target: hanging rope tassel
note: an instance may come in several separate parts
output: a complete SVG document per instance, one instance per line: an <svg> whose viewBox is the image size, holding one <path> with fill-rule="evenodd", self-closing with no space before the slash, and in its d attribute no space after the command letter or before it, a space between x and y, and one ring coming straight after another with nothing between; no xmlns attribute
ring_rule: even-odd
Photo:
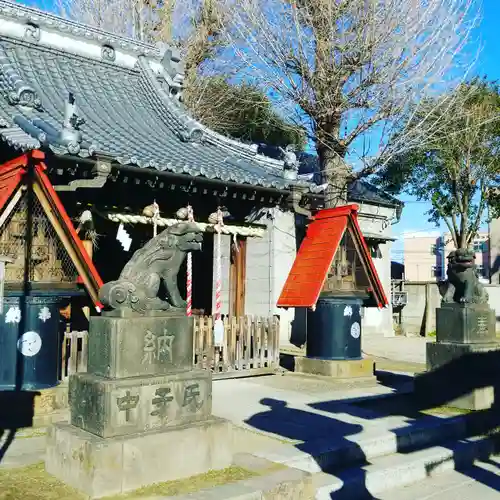
<svg viewBox="0 0 500 500"><path fill-rule="evenodd" d="M153 214L152 218L153 224L153 237L156 237L157 235L158 219L160 219L160 214L159 205L154 200L153 205Z"/></svg>
<svg viewBox="0 0 500 500"><path fill-rule="evenodd" d="M222 231L224 224L222 211L218 207L217 214L217 222L214 228L217 233L216 254L216 283L215 298L214 331L214 344L219 346L223 344L224 336L224 329L221 317L222 302L221 297L221 284L222 270L221 261Z"/></svg>
<svg viewBox="0 0 500 500"><path fill-rule="evenodd" d="M191 318L192 314L192 252L188 252L187 257L187 274L186 297L186 315ZM189 204L187 210L187 221L193 224L194 220L194 216L192 208Z"/></svg>

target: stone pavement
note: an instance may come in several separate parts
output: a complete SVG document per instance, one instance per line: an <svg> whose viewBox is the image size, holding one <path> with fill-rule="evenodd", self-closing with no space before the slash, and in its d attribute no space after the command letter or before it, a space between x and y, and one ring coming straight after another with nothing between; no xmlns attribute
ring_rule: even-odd
<svg viewBox="0 0 500 500"><path fill-rule="evenodd" d="M434 342L433 338L396 336L388 338L374 338L368 337L363 339L362 344L362 349L364 354L379 358L411 363L426 364L426 346L427 342Z"/></svg>
<svg viewBox="0 0 500 500"><path fill-rule="evenodd" d="M383 448L387 454L396 444L396 435L399 440L406 431L413 432L418 442L423 439L418 427L424 420L434 426L445 417L419 417L417 428L417 418L399 411L384 415L359 404L360 398L382 397L397 392L410 392L413 384L404 377L391 386L379 384L361 387L351 382L337 383L325 380L288 374L240 379L216 380L213 385L213 415L229 419L242 430L236 433L234 452L256 453L260 458L279 453L293 453L303 465L320 458L323 464L326 455L317 456L313 450L318 442L332 445L337 441L343 446L350 445L353 450L359 448L368 457L371 450L375 455ZM444 491L441 500L464 500L475 497L487 500L499 497L498 484L492 477L498 476L497 463L476 466L474 471L462 474L449 472L403 489L376 495L380 500L421 500L433 498L436 491ZM45 445L44 438L37 435L29 438L27 429L23 437L16 439L4 458L0 467L18 467L38 462L43 459ZM330 460L336 459L345 452L332 450L328 455ZM459 497L450 489L455 481L460 481ZM488 478L484 478L485 473L477 477L478 469L487 468ZM395 460L406 459L404 453ZM307 445L287 446L300 442ZM466 491L472 492L470 496L464 496ZM376 460L369 458L372 464L376 464Z"/></svg>
<svg viewBox="0 0 500 500"><path fill-rule="evenodd" d="M477 461L472 468L468 468L460 472L454 471L402 488L398 488L380 496L378 500L498 500L500 496L500 457L492 457L487 461Z"/></svg>
<svg viewBox="0 0 500 500"><path fill-rule="evenodd" d="M394 388L378 384L358 388L354 383L333 383L310 377L291 375L277 375L244 379L219 380L213 384L213 415L228 419L238 426L273 437L282 441L303 441L327 435L342 435L358 433L365 428L382 426L386 428L403 426L408 424L406 417L394 416L375 418L351 407L347 408L345 402L358 398L394 393ZM399 387L403 391L412 389L407 384ZM321 411L320 407L327 407L329 411Z"/></svg>
<svg viewBox="0 0 500 500"><path fill-rule="evenodd" d="M23 467L44 461L45 451L46 437L37 435L36 437L23 437L15 438L12 444L8 449L0 464L0 468L12 468ZM0 440L0 449L7 438L6 432Z"/></svg>

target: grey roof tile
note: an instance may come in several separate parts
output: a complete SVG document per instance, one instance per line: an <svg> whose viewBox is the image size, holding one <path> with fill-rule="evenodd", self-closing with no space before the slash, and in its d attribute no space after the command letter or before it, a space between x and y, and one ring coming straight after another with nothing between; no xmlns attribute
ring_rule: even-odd
<svg viewBox="0 0 500 500"><path fill-rule="evenodd" d="M405 204L393 196L365 180L357 180L348 185L348 196L350 201L354 201L393 206L399 206ZM322 179L318 157L310 153L302 152L297 155L299 163L299 174L304 175L313 174L313 182L319 185L322 184ZM260 149L268 155L277 157L280 154L277 148L266 145L261 145Z"/></svg>
<svg viewBox="0 0 500 500"><path fill-rule="evenodd" d="M102 60L97 60L41 45L30 39L21 40L0 36L0 138L19 149L48 148L59 154L72 153L89 157L97 151L114 157L119 163L235 182L284 189L296 184L283 178L281 162L257 154L256 149L219 135L193 120L179 102L168 95L144 55L138 57L138 63L130 68ZM0 24L3 14L15 18L15 9L24 9L25 19L34 20L41 26L49 26L63 32L79 33L85 39L94 39L132 49L139 53L158 54L154 48L95 30L86 28L37 11L18 6L7 6L5 0L0 0ZM75 96L79 116L86 122L80 127L83 141L72 149L60 138L66 102L70 92ZM190 136L199 135L199 142L190 141Z"/></svg>

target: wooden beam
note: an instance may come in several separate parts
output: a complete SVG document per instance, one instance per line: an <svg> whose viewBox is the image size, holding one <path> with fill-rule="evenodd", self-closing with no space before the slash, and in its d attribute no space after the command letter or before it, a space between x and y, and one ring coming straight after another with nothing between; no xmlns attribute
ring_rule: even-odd
<svg viewBox="0 0 500 500"><path fill-rule="evenodd" d="M88 271L83 265L66 232L63 228L60 222L54 213L43 191L36 181L33 184L33 189L49 220L63 245L74 264L88 291L94 303L98 303L98 297L94 292L94 285L88 278Z"/></svg>

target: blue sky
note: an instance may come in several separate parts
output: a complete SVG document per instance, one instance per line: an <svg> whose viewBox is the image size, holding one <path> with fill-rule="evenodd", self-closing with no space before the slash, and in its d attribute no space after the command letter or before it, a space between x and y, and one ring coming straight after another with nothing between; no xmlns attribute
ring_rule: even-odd
<svg viewBox="0 0 500 500"><path fill-rule="evenodd" d="M483 14L481 23L476 34L478 48L481 47L479 58L475 68L475 74L484 75L491 79L500 79L500 56L498 48L500 47L500 30L497 23L500 18L500 0L483 0ZM399 237L405 232L423 232L440 230L445 231L444 227L438 228L433 224L428 222L425 212L430 208L426 202L420 202L407 195L402 195L401 200L405 202L405 208L400 222L393 228L395 237ZM53 0L21 0L22 3L39 7L49 10L53 7ZM393 259L402 260L402 240L400 239L393 245Z"/></svg>
<svg viewBox="0 0 500 500"><path fill-rule="evenodd" d="M500 30L498 26L498 21L500 18L500 0L483 0L483 17L477 33L478 44L480 44L481 50L478 61L475 68L475 73L481 75L485 75L490 79L500 79ZM396 238L405 231L418 232L434 231L437 229L434 224L427 222L427 217L425 214L429 207L427 203L423 202L418 202L414 199L406 195L402 195L401 200L405 202L405 208L403 211L401 222L393 227ZM400 240L394 244L393 258L399 261L402 257L402 241Z"/></svg>

